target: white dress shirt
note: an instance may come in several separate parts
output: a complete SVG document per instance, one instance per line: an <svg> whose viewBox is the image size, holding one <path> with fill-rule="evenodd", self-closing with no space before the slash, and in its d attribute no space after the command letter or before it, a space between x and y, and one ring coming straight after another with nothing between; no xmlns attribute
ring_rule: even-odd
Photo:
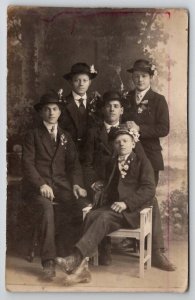
<svg viewBox="0 0 195 300"><path fill-rule="evenodd" d="M87 103L87 94L86 93L82 96L79 95L73 91L72 90L72 94L75 102L78 108L80 105L80 99L82 98L83 99L83 103L86 109Z"/></svg>

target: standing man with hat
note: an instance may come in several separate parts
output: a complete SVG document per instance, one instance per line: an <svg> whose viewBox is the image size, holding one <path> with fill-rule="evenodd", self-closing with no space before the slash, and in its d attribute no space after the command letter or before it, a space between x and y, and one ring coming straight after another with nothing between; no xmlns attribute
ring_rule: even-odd
<svg viewBox="0 0 195 300"><path fill-rule="evenodd" d="M156 187L159 179L159 171L164 169L164 166L162 154L162 148L160 144L160 138L167 136L169 132L169 115L168 106L164 96L156 92L151 89L151 82L156 69L155 65L144 59L140 59L135 62L132 68L127 70L127 72L132 73L132 79L135 86L134 90L129 92L127 96L128 104L125 113L123 121L126 121L126 123L130 129L136 129L140 135L140 140L145 152L151 163L154 171ZM153 213L153 234L157 237L155 246L156 250L153 252L152 259L152 264L158 268L169 271L174 271L175 267L168 260L163 253L164 249L164 243L162 231L161 220L158 202L154 202Z"/></svg>
<svg viewBox="0 0 195 300"><path fill-rule="evenodd" d="M58 120L61 113L61 104L58 99L57 94L51 92L42 96L39 103L35 104L34 107L42 119L42 123L39 127L32 130L26 135L23 146L23 172L27 190L29 194L29 204L32 199L32 204L39 214L39 220L41 235L41 260L43 268L43 275L45 279L52 279L55 275L55 266L54 262L56 255L56 248L55 237L56 233L63 234L63 239L66 239L66 235L69 231L68 227L71 221L70 219L73 205L79 197L86 197L86 192L83 188L82 172L75 146L69 134L58 126ZM63 231L56 232L62 220Z"/></svg>
<svg viewBox="0 0 195 300"><path fill-rule="evenodd" d="M70 273L77 272L77 268L81 265L84 258L92 255L94 251L105 236L110 233L123 227L137 228L139 225L139 213L142 209L151 205L155 192L155 187L154 176L151 164L145 155L139 157L132 151L138 139L139 135L135 130L130 130L125 126L121 126L114 134L114 147L116 155L108 162L106 167L107 175L106 174L107 182L105 189L105 196L102 202L102 206L96 209L92 209L87 215L84 222L84 226L83 235L79 241L75 244L74 252L70 256L63 258L57 258L56 260L65 272ZM84 280L81 275L80 276L80 280Z"/></svg>
<svg viewBox="0 0 195 300"><path fill-rule="evenodd" d="M66 97L66 101L62 115L60 120L62 128L66 129L72 137L75 143L79 153L79 156L81 163L83 159L83 149L86 141L87 131L91 126L94 126L94 118L92 118L93 113L90 109L89 96L88 98L87 92L91 84L91 82L97 75L97 69L96 71L93 64L90 68L86 63L79 63L81 62L75 64L71 67L71 71L63 76L69 83L72 89L71 93Z"/></svg>

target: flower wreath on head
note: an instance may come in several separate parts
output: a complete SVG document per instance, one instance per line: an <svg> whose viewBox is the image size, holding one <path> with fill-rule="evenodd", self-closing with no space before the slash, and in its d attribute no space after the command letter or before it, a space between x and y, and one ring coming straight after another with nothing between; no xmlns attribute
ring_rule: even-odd
<svg viewBox="0 0 195 300"><path fill-rule="evenodd" d="M133 137L134 142L137 143L139 141L139 137L140 135L138 131L134 128L130 128L132 129L128 129L129 134Z"/></svg>

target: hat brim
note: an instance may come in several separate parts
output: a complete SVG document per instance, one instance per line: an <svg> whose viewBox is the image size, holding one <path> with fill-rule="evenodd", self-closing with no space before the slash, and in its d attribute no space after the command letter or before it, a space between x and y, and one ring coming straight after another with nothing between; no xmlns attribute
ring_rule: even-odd
<svg viewBox="0 0 195 300"><path fill-rule="evenodd" d="M74 73L70 72L70 73L65 74L64 73L63 78L67 80L71 80L74 75L80 74L84 74L88 75L90 79L94 79L97 75L97 73L93 73L81 72L76 72Z"/></svg>
<svg viewBox="0 0 195 300"><path fill-rule="evenodd" d="M132 73L135 71L139 71L149 73L150 75L154 75L154 71L147 68L143 68L139 67L140 68L135 68L127 69L127 72Z"/></svg>
<svg viewBox="0 0 195 300"><path fill-rule="evenodd" d="M44 103L38 103L34 105L34 108L37 112L41 110L43 106L47 105L48 104L57 104L60 108L60 110L63 106L63 104L58 102L50 102L46 103L42 104Z"/></svg>

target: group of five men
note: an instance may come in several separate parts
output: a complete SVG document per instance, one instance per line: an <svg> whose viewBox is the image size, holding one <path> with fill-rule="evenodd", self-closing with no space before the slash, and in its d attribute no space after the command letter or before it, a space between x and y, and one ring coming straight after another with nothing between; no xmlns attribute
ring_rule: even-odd
<svg viewBox="0 0 195 300"><path fill-rule="evenodd" d="M91 255L95 248L99 246L100 263L106 265L111 264L110 241L105 235L122 227L135 228L139 226L139 213L142 208L153 205L153 230L152 253L152 265L163 270L172 271L176 269L168 260L164 254L164 244L158 203L155 197L155 188L158 183L159 171L164 169L159 138L167 135L169 131L169 117L168 108L165 98L151 89L151 82L154 72L153 66L146 60L140 59L134 63L133 67L127 71L131 73L135 88L124 99L118 91L107 91L102 98L97 100L99 112L99 122L95 124L93 116L95 112L90 110L87 92L92 80L97 76L97 71L84 63L78 63L72 66L71 71L63 77L70 82L72 89L71 94L65 98L65 103L56 93L50 92L43 95L38 103L33 106L43 120L40 126L32 130L26 135L23 146L23 164L24 176L33 205L39 214L41 237L41 257L44 278L51 279L55 276L55 264L60 265L66 273L74 273L80 266L84 258ZM82 234L74 238L69 236L75 215L78 221L77 225L82 226ZM86 206L90 201L92 205L82 225L81 216L82 208ZM65 249L64 255L56 246L63 241ZM100 195L99 202L94 204L94 195ZM66 256L62 258L57 256Z"/></svg>

